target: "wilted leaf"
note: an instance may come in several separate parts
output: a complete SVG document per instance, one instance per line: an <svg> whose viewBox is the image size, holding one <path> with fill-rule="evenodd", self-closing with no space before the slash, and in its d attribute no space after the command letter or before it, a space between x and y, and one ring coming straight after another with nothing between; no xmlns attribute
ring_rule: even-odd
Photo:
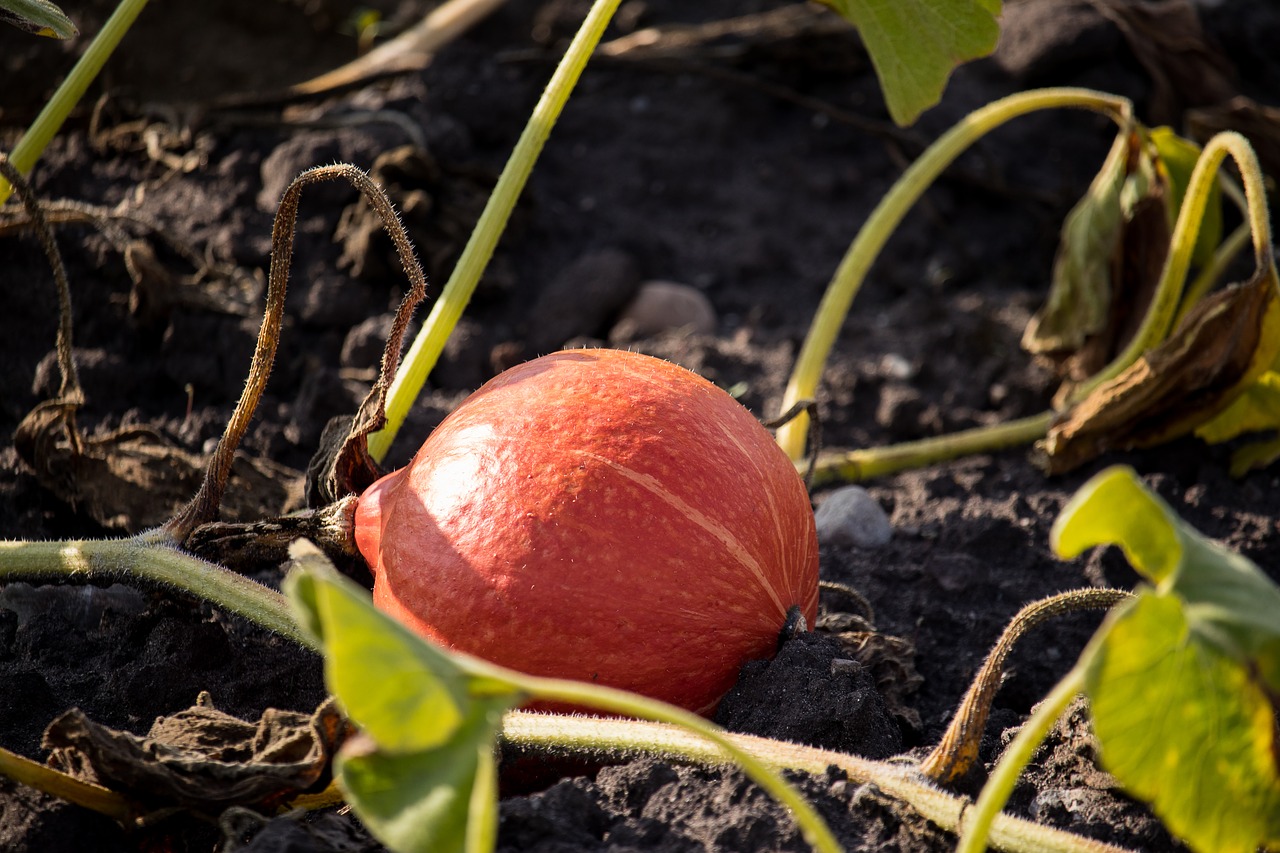
<svg viewBox="0 0 1280 853"><path fill-rule="evenodd" d="M472 674L449 655L375 608L367 593L329 568L307 567L291 572L285 587L302 623L322 641L326 658L326 683L364 734L352 741L339 757L338 777L349 802L376 837L400 853L490 850L496 831L496 766L493 754L495 734L504 711L521 701L522 693L496 677ZM304 563L318 562L304 552L299 555Z"/></svg>
<svg viewBox="0 0 1280 853"><path fill-rule="evenodd" d="M1152 446L1188 434L1224 410L1270 367L1280 352L1280 285L1273 267L1267 267L1248 282L1232 286L1202 299L1168 340L1145 354L1117 377L1101 385L1058 419L1039 446L1049 473L1065 472L1108 451Z"/></svg>
<svg viewBox="0 0 1280 853"><path fill-rule="evenodd" d="M1184 523L1128 469L1116 466L1097 475L1074 496L1054 526L1051 539L1059 556L1071 557L1096 544L1120 544L1138 570L1156 585L1140 589L1135 599L1114 609L1091 645L1086 682L1102 763L1129 791L1147 800L1170 829L1200 851L1247 853L1280 840L1280 769L1277 765L1275 699L1280 690L1280 589L1247 559L1212 542Z"/></svg>
<svg viewBox="0 0 1280 853"><path fill-rule="evenodd" d="M891 117L900 126L910 125L924 111L938 102L953 69L964 62L990 54L995 48L999 33L997 18L1001 10L1001 0L820 0L833 8L857 28L877 72Z"/></svg>
<svg viewBox="0 0 1280 853"><path fill-rule="evenodd" d="M65 39L73 38L80 33L72 21L64 14L60 8L47 0L0 0L0 20L37 35Z"/></svg>
<svg viewBox="0 0 1280 853"><path fill-rule="evenodd" d="M1122 129L1117 135L1105 161L1084 196L1067 215L1062 228L1059 247L1053 270L1051 288L1046 303L1028 324L1022 339L1023 348L1032 353L1069 352L1079 349L1089 337L1098 333L1105 327L1112 301L1111 268L1124 217L1121 196L1137 137L1126 129Z"/></svg>
<svg viewBox="0 0 1280 853"><path fill-rule="evenodd" d="M258 722L247 722L217 710L205 693L193 708L157 720L145 738L96 724L76 708L62 715L49 726L44 737L44 748L52 750L49 765L83 780L99 784L154 809L177 805L214 815L232 805L270 809L324 782L328 776L331 758L350 732L335 704L327 702L311 715L269 708Z"/></svg>
<svg viewBox="0 0 1280 853"><path fill-rule="evenodd" d="M1110 305L1102 328L1088 337L1082 346L1064 360L1059 370L1065 379L1055 394L1053 405L1059 409L1068 406L1079 385L1107 366L1128 346L1139 331L1159 287L1170 244L1163 185L1153 180L1151 192L1126 205L1126 216L1121 228L1120 243L1113 257Z"/></svg>

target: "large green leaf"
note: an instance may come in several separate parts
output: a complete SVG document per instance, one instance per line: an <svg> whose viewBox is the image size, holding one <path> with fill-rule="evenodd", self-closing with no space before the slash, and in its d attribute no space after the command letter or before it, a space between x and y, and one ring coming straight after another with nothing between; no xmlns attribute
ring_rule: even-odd
<svg viewBox="0 0 1280 853"><path fill-rule="evenodd" d="M337 777L349 802L373 835L397 853L474 853L492 849L496 832L496 771L493 755L495 733L505 710L524 700L521 691L480 666L478 674L375 608L367 592L336 573L313 549L293 547L295 567L284 584L301 623L322 642L327 686L362 733L345 746L336 763Z"/></svg>
<svg viewBox="0 0 1280 853"><path fill-rule="evenodd" d="M502 709L490 701L475 706L453 739L434 749L405 754L389 754L374 750L342 750L336 766L347 799L362 820L385 845L400 853L442 851L465 853L493 850L497 827L497 775L493 744Z"/></svg>
<svg viewBox="0 0 1280 853"><path fill-rule="evenodd" d="M1168 827L1197 850L1215 853L1254 853L1261 843L1280 839L1280 784L1273 752L1275 713L1262 686L1239 661L1197 635L1178 599L1147 591L1115 614L1087 672L1087 688L1102 764L1133 794L1149 802Z"/></svg>
<svg viewBox="0 0 1280 853"><path fill-rule="evenodd" d="M37 35L63 39L75 38L79 31L72 21L64 14L60 8L47 0L0 0L0 20Z"/></svg>
<svg viewBox="0 0 1280 853"><path fill-rule="evenodd" d="M1246 853L1280 841L1280 769L1277 764L1275 697L1280 696L1280 589L1251 562L1204 537L1182 521L1127 468L1116 467L1095 476L1066 507L1051 532L1054 549L1066 558L1096 544L1119 544L1142 574L1154 583L1109 616L1090 647L1086 684L1103 765L1132 793L1147 800L1170 829L1197 850L1218 853Z"/></svg>
<svg viewBox="0 0 1280 853"><path fill-rule="evenodd" d="M999 33L997 18L1001 9L1001 0L821 0L857 27L878 75L891 117L900 126L910 125L924 111L938 102L953 69L964 62L990 54L995 48Z"/></svg>

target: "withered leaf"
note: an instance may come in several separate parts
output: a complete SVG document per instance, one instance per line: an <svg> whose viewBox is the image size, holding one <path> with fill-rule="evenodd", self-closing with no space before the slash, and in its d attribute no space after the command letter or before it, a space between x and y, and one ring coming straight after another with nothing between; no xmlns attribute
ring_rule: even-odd
<svg viewBox="0 0 1280 853"><path fill-rule="evenodd" d="M342 415L331 418L323 430L318 447L308 464L305 477L304 499L306 507L319 508L335 502L348 495L361 493L385 473L368 451L368 436L385 424L382 396L385 380L381 376L355 416Z"/></svg>
<svg viewBox="0 0 1280 853"><path fill-rule="evenodd" d="M1135 202L1120 230L1119 244L1113 256L1112 285L1105 321L1077 350L1064 360L1060 370L1065 379L1055 396L1054 405L1061 408L1069 400L1077 385L1101 370L1117 356L1138 332L1157 289L1168 251L1170 231L1163 191L1158 184L1153 184L1153 191Z"/></svg>
<svg viewBox="0 0 1280 853"><path fill-rule="evenodd" d="M124 428L81 437L74 426L74 407L52 400L34 408L16 429L13 442L22 460L34 470L39 482L60 499L88 514L103 526L133 534L164 522L195 493L203 477L205 461L168 440L160 433L146 428ZM282 512L296 501L301 473L268 459L237 457L233 466L229 496L223 511L228 518L260 517L264 505Z"/></svg>
<svg viewBox="0 0 1280 853"><path fill-rule="evenodd" d="M1103 384L1057 420L1037 448L1043 455L1042 461L1050 473L1069 471L1107 451L1153 446L1186 434L1223 411L1271 366L1280 350L1280 281L1270 263L1247 282L1235 284L1200 301L1172 336L1110 381Z"/></svg>
<svg viewBox="0 0 1280 853"><path fill-rule="evenodd" d="M215 709L207 693L202 693L195 706L171 716L158 718L145 738L90 721L78 708L66 712L53 721L44 734L43 747L51 751L47 764L65 773L108 788L152 809L176 806L215 815L231 806L272 809L302 792L328 784L331 757L353 731L330 698L312 714L268 709L257 722L247 722Z"/></svg>
<svg viewBox="0 0 1280 853"><path fill-rule="evenodd" d="M1032 353L1070 352L1079 348L1089 335L1097 333L1105 325L1111 298L1110 264L1124 218L1121 196L1138 136L1123 128L1117 135L1105 161L1084 196L1068 214L1062 227L1058 253L1054 264L1050 293L1045 305L1029 322L1022 339L1022 347Z"/></svg>

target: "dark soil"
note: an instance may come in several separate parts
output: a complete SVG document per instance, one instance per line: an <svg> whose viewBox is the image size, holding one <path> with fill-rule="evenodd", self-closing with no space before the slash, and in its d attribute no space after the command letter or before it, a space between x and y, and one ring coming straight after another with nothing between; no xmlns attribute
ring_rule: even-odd
<svg viewBox="0 0 1280 853"><path fill-rule="evenodd" d="M582 298L539 299L552 283L572 296L585 268L615 270L620 289L641 278L681 281L708 296L718 316L714 335L670 333L615 342L675 360L730 388L761 418L776 414L789 370L824 286L860 223L910 159L968 110L1030 85L1089 85L1134 97L1144 121L1177 124L1207 96L1140 50L1090 2L1009 0L1000 52L957 71L942 103L908 131L892 128L858 37L825 17L797 31L723 37L666 52L593 62L538 164L520 208L443 361L388 461L398 465L465 394L506 364L564 344L604 341L616 317L616 293L581 287ZM357 5L379 7L389 22L413 20L421 2L225 2L152 6L32 176L41 199L68 199L142 217L216 262L265 271L275 199L299 170L340 160L385 169L434 284L442 283L552 66L589 4L584 0L515 0L441 53L427 69L331 96L262 107L209 109L212 98L277 89L347 61L355 45L341 28ZM1110 462L1129 462L1191 523L1280 575L1279 480L1269 471L1231 480L1224 451L1187 439L1159 449L1107 457L1069 476L1046 478L1021 451L971 458L869 483L895 527L891 543L876 550L823 548L823 577L854 586L872 603L878 630L911 643L920 683L876 686L867 671L832 677L833 646L806 640L771 666L754 665L724 717L738 728L879 756L930 747L1004 623L1026 602L1075 586L1134 586L1138 577L1110 550L1065 563L1051 556L1047 531L1065 501L1088 476ZM1021 118L984 141L931 190L879 259L844 328L818 400L828 446L878 446L1035 413L1047 408L1054 376L1019 349L1022 328L1045 296L1059 225L1103 158L1113 129L1091 114L1064 112ZM139 733L209 691L220 710L254 719L268 707L312 711L324 697L319 660L280 639L170 591L12 586L0 592L0 746L43 761L40 733L61 711L78 706L97 722ZM87 399L78 421L88 434L145 425L193 455L210 449L241 388L261 311L261 281L192 280L192 266L153 235L150 242L173 281L130 311L131 281L118 247L89 225L58 228L73 290L76 351ZM353 412L372 378L386 319L405 287L388 244L339 225L355 191L329 184L304 192L282 350L243 454L275 462L264 485L236 497L236 517L264 517L286 509L329 417ZM640 760L562 779L503 799L499 847L512 851L802 849L789 819L740 774ZM1179 850L1144 808L1124 797L1094 764L1086 716L1079 710L1063 722L1026 777L1010 808L1034 819L1146 851ZM33 238L0 239L1 435L57 388L51 359L57 308L47 262ZM132 835L87 811L0 780L0 848L11 851L214 850L225 833L209 822L179 816ZM55 497L9 444L0 449L0 533L20 539L115 536L164 519L188 487L127 513ZM955 841L883 795L834 776L799 780L850 850L949 850ZM1280 17L1264 3L1200 3L1207 50L1220 59L1233 90L1274 103L1280 82ZM990 724L983 759L989 767L1008 735L1076 658L1099 619L1067 617L1037 630L1015 655ZM65 46L1 30L0 146L8 150L87 39ZM232 826L224 850L378 850L350 817L324 813ZM647 26L713 21L787 6L770 0L628 1L610 38ZM71 11L92 34L112 4L99 1ZM413 165L377 163L380 154L422 144Z"/></svg>

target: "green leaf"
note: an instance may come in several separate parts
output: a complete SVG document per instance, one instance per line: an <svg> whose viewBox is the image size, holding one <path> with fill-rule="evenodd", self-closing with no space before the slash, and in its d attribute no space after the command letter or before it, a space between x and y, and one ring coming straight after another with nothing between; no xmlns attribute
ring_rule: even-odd
<svg viewBox="0 0 1280 853"><path fill-rule="evenodd" d="M1166 200L1170 227L1174 225L1183 201L1191 176L1202 150L1200 146L1191 141L1177 135L1170 127L1161 127L1150 130L1149 137L1156 147L1161 164L1167 177L1168 193ZM1220 185L1214 181L1200 224L1192 260L1194 265L1203 266L1211 261L1214 253L1222 240L1222 195Z"/></svg>
<svg viewBox="0 0 1280 853"><path fill-rule="evenodd" d="M1088 481L1069 501L1051 528L1050 543L1056 554L1065 559L1074 558L1088 549L1103 544L1119 544L1130 562L1146 576L1158 582L1172 575L1182 558L1182 544L1163 504L1135 478L1131 469L1116 466L1108 469Z"/></svg>
<svg viewBox="0 0 1280 853"><path fill-rule="evenodd" d="M964 62L990 54L995 48L999 33L997 18L1001 10L1001 0L822 0L857 28L874 65L892 118L900 126L910 125L924 111L938 102L953 69Z"/></svg>
<svg viewBox="0 0 1280 853"><path fill-rule="evenodd" d="M1197 850L1216 853L1252 853L1263 843L1280 839L1280 784L1272 748L1276 716L1265 692L1241 662L1197 637L1178 598L1147 591L1113 615L1085 677L1102 764L1131 793L1149 802L1170 830Z"/></svg>
<svg viewBox="0 0 1280 853"><path fill-rule="evenodd" d="M1022 347L1032 353L1077 351L1090 336L1102 331L1106 325L1111 304L1111 263L1124 221L1123 192L1128 174L1127 166L1131 149L1131 133L1123 127L1118 133L1104 162L1085 194L1068 214L1062 226L1058 252L1054 263L1050 293L1045 305L1031 320L1023 334Z"/></svg>
<svg viewBox="0 0 1280 853"><path fill-rule="evenodd" d="M1255 383L1249 386L1222 412L1195 430L1195 435L1207 442L1215 444L1230 440L1245 433L1280 428L1280 373L1269 369Z"/></svg>
<svg viewBox="0 0 1280 853"><path fill-rule="evenodd" d="M1197 850L1245 853L1280 840L1280 769L1277 765L1275 697L1280 696L1280 588L1250 561L1210 540L1185 523L1128 468L1115 467L1098 474L1068 503L1053 529L1051 540L1056 552L1067 558L1094 544L1120 544L1139 571L1157 586L1141 588L1134 600L1113 610L1090 647L1086 685L1103 764L1127 790L1149 801L1168 827Z"/></svg>
<svg viewBox="0 0 1280 853"><path fill-rule="evenodd" d="M465 678L442 653L429 647L397 623L391 621L355 597L363 594L331 579L322 579L314 574L294 574L287 590L296 607L304 610L303 624L322 626L317 638L324 644L326 683L352 721L372 736L382 749L391 752L410 752L437 746L450 738L462 723L467 698Z"/></svg>
<svg viewBox="0 0 1280 853"><path fill-rule="evenodd" d="M502 713L490 703L481 703L470 712L453 739L434 749L405 754L389 754L378 751L343 751L336 764L347 801L380 841L399 853L433 853L437 851L483 851L493 849L497 824L497 777L493 741Z"/></svg>
<svg viewBox="0 0 1280 853"><path fill-rule="evenodd" d="M294 569L285 580L286 591L303 625L324 645L326 684L362 733L345 745L336 763L338 779L350 804L376 837L397 853L475 853L492 849L496 835L497 782L493 753L495 733L505 710L524 700L523 692L499 677L497 669L455 657L429 643L374 607L368 593L334 571L311 545L292 546Z"/></svg>
<svg viewBox="0 0 1280 853"><path fill-rule="evenodd" d="M0 20L37 35L62 39L73 38L79 34L78 29L60 8L47 0L0 0Z"/></svg>

